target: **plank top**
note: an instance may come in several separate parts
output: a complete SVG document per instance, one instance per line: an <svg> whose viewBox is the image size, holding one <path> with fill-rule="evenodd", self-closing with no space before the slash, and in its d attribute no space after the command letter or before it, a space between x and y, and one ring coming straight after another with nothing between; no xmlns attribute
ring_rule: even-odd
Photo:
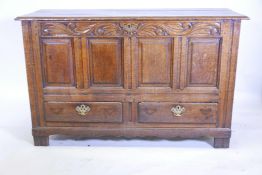
<svg viewBox="0 0 262 175"><path fill-rule="evenodd" d="M198 18L205 19L248 19L248 17L244 15L240 14L229 9L222 8L218 9L213 9L207 8L209 9L79 9L75 10L71 9L61 9L57 10L53 9L48 10L48 9L39 10L35 12L25 15L17 17L16 20L119 20L123 19L128 20L151 20L149 19L170 20L178 19L185 20L189 20Z"/></svg>

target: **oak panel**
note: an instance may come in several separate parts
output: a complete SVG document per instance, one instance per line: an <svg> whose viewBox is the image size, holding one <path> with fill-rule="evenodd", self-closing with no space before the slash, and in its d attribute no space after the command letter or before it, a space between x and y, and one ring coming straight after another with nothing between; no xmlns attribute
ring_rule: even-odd
<svg viewBox="0 0 262 175"><path fill-rule="evenodd" d="M90 85L92 87L122 87L123 85L123 73L122 46L122 41L121 39L109 38L105 39L91 38L92 39L87 39L89 61Z"/></svg>
<svg viewBox="0 0 262 175"><path fill-rule="evenodd" d="M187 86L192 87L217 87L219 60L220 38L191 38L189 39L188 48L188 53L187 82Z"/></svg>
<svg viewBox="0 0 262 175"><path fill-rule="evenodd" d="M75 86L75 75L74 71L75 67L73 51L73 45L71 39L63 38L55 39L47 38L41 40L42 44L42 52L43 72L44 86Z"/></svg>
<svg viewBox="0 0 262 175"><path fill-rule="evenodd" d="M138 66L138 71L139 75L138 84L139 87L169 87L171 86L172 74L172 40L169 38L142 38L138 40L138 51L139 55Z"/></svg>

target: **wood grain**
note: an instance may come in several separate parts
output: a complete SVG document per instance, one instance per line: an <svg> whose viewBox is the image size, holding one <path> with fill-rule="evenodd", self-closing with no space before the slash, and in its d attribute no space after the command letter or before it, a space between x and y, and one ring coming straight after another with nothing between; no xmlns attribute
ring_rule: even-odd
<svg viewBox="0 0 262 175"><path fill-rule="evenodd" d="M120 123L123 121L122 117L122 104L118 102L49 102L45 103L45 117L46 121L50 121L71 122L94 122L101 123L110 122L114 123L115 122ZM85 115L80 115L75 108L81 105L84 105L90 108L90 112L89 110Z"/></svg>
<svg viewBox="0 0 262 175"><path fill-rule="evenodd" d="M16 18L22 21L27 74L34 142L36 146L48 146L49 136L54 134L77 135L91 137L144 137L173 138L177 137L192 138L204 136L214 137L214 147L227 148L230 141L234 87L241 19L247 19L247 17L226 9L191 9L183 10L168 9L164 10L136 10L119 10L119 15L112 15L112 11L108 10L44 10ZM185 108L177 117L175 109L178 106Z"/></svg>
<svg viewBox="0 0 262 175"><path fill-rule="evenodd" d="M99 86L101 87L118 86L122 87L123 85L123 62L122 47L121 40L117 39L90 39L89 38L88 43L89 62L90 84L91 87Z"/></svg>
<svg viewBox="0 0 262 175"><path fill-rule="evenodd" d="M138 104L138 122L147 123L216 123L217 113L217 104L197 103L182 103L158 102L143 102ZM185 108L185 111L180 115L182 116L177 116L172 113L171 109L178 105L179 105Z"/></svg>
<svg viewBox="0 0 262 175"><path fill-rule="evenodd" d="M168 20L204 20L227 19L248 19L248 17L246 16L225 8L178 8L174 9L168 8L167 9L163 8L164 9L80 9L76 10L70 9L65 9L55 10L51 9L39 10L35 12L25 15L17 17L16 20L45 20L49 21L56 20L85 20L83 21L98 20L102 21L111 20L155 20L159 21Z"/></svg>
<svg viewBox="0 0 262 175"><path fill-rule="evenodd" d="M71 39L44 39L40 42L42 42L42 61L44 72L43 71L44 82L44 86L75 86L75 63L73 53L73 47Z"/></svg>
<svg viewBox="0 0 262 175"><path fill-rule="evenodd" d="M217 87L217 82L219 63L219 55L220 39L218 38L190 38L188 45L189 45L188 52L188 58L187 79L187 86L202 86L207 87L212 86Z"/></svg>
<svg viewBox="0 0 262 175"><path fill-rule="evenodd" d="M138 72L138 87L171 87L172 82L171 81L173 76L172 73L172 42L171 40L167 38L161 39L157 38L155 39L149 38L151 39L139 39L137 44L139 49L138 52L138 65L137 74Z"/></svg>

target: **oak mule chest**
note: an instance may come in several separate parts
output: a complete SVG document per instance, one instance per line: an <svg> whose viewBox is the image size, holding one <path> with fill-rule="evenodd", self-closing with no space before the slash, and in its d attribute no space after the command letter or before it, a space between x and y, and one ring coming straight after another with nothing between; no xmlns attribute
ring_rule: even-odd
<svg viewBox="0 0 262 175"><path fill-rule="evenodd" d="M82 136L99 138L104 137L152 137L169 139L179 137L185 138L214 137L214 147L221 148L229 147L231 132L231 119L238 45L241 19L247 19L247 17L227 9L153 9L151 10L41 10L15 19L22 21L22 25L32 120L32 130L35 146L45 146L49 144L49 136L56 134Z"/></svg>

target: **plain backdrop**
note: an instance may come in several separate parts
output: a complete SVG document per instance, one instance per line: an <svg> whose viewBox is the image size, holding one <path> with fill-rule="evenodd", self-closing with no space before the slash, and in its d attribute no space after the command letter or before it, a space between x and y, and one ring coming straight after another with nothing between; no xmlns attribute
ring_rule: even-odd
<svg viewBox="0 0 262 175"><path fill-rule="evenodd" d="M261 149L262 143L262 0L172 0L53 0L0 0L0 130L0 175L14 174L115 174L198 174L237 174L262 175L262 153ZM158 141L126 140L82 140L76 141L69 138L52 138L50 147L33 147L32 143L30 114L23 47L20 21L14 21L14 17L41 9L101 9L105 8L114 9L129 8L228 8L251 17L249 21L242 21L236 81L231 145L230 149L221 150L213 149L207 140L203 139L197 140L180 140L170 141L162 140Z"/></svg>

